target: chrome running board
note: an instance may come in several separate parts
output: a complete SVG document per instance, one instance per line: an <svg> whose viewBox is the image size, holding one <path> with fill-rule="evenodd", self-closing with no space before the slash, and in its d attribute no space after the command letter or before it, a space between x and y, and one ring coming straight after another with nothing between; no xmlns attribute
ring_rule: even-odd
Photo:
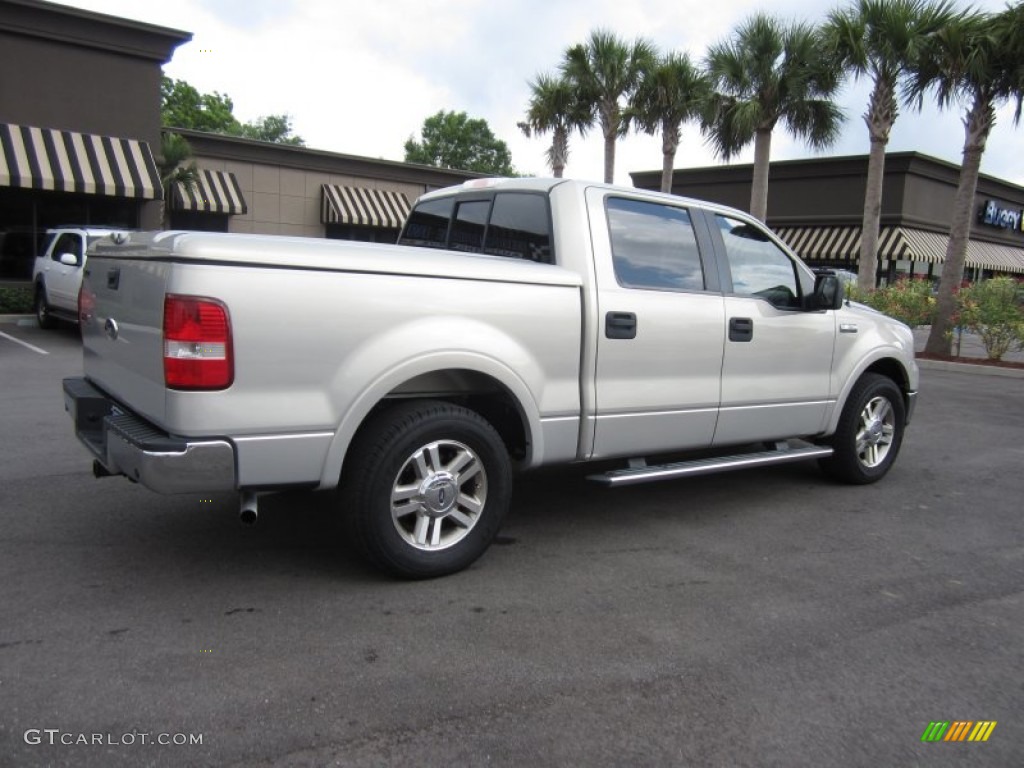
<svg viewBox="0 0 1024 768"><path fill-rule="evenodd" d="M775 449L765 451L719 457L704 458L658 465L647 465L641 460L630 460L630 467L588 476L588 479L607 486L620 486L744 469L828 457L834 453L831 447L814 445L801 441L791 441L794 443L778 442Z"/></svg>

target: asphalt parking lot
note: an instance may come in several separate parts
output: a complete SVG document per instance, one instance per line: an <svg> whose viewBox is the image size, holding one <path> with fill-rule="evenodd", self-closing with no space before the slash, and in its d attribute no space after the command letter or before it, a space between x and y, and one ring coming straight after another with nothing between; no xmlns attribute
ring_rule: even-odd
<svg viewBox="0 0 1024 768"><path fill-rule="evenodd" d="M878 485L855 488L828 483L812 463L613 490L590 485L579 470L524 475L498 543L473 568L449 578L416 584L387 580L364 567L342 542L332 495L291 494L264 500L258 526L241 527L233 494L164 498L119 479L94 480L62 407L60 379L82 370L74 331L50 332L9 322L0 330L0 766L888 766L1019 765L1024 743L1024 379L925 369L919 407L894 471ZM932 721L996 721L987 743L921 742Z"/></svg>

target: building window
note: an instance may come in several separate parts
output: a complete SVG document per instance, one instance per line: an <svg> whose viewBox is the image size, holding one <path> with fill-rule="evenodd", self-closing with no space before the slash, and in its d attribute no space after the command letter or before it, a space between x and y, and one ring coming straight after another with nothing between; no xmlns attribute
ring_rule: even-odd
<svg viewBox="0 0 1024 768"><path fill-rule="evenodd" d="M325 229L325 238L364 242L392 244L396 243L400 229L367 226L334 224L326 224Z"/></svg>
<svg viewBox="0 0 1024 768"><path fill-rule="evenodd" d="M169 223L172 230L184 230L214 232L229 232L229 215L204 212L200 211L176 210L170 213Z"/></svg>

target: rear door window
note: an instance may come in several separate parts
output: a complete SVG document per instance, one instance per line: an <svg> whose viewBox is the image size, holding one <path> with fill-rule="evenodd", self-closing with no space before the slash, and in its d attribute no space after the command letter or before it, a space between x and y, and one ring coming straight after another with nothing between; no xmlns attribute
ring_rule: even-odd
<svg viewBox="0 0 1024 768"><path fill-rule="evenodd" d="M620 198L608 198L606 205L616 279L622 287L674 291L704 291L706 284L696 238L689 213L686 209L658 203Z"/></svg>

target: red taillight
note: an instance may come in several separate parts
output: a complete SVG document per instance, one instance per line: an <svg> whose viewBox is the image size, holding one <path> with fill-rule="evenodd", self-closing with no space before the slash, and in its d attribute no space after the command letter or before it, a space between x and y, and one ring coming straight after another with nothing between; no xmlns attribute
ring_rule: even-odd
<svg viewBox="0 0 1024 768"><path fill-rule="evenodd" d="M96 298L94 293L89 289L87 285L83 282L79 290L78 299L78 312L80 328L84 328L92 318L95 310Z"/></svg>
<svg viewBox="0 0 1024 768"><path fill-rule="evenodd" d="M168 388L187 390L216 390L228 388L233 382L233 355L229 315L225 305L215 299L173 295L166 295L164 306L163 333L165 383Z"/></svg>

